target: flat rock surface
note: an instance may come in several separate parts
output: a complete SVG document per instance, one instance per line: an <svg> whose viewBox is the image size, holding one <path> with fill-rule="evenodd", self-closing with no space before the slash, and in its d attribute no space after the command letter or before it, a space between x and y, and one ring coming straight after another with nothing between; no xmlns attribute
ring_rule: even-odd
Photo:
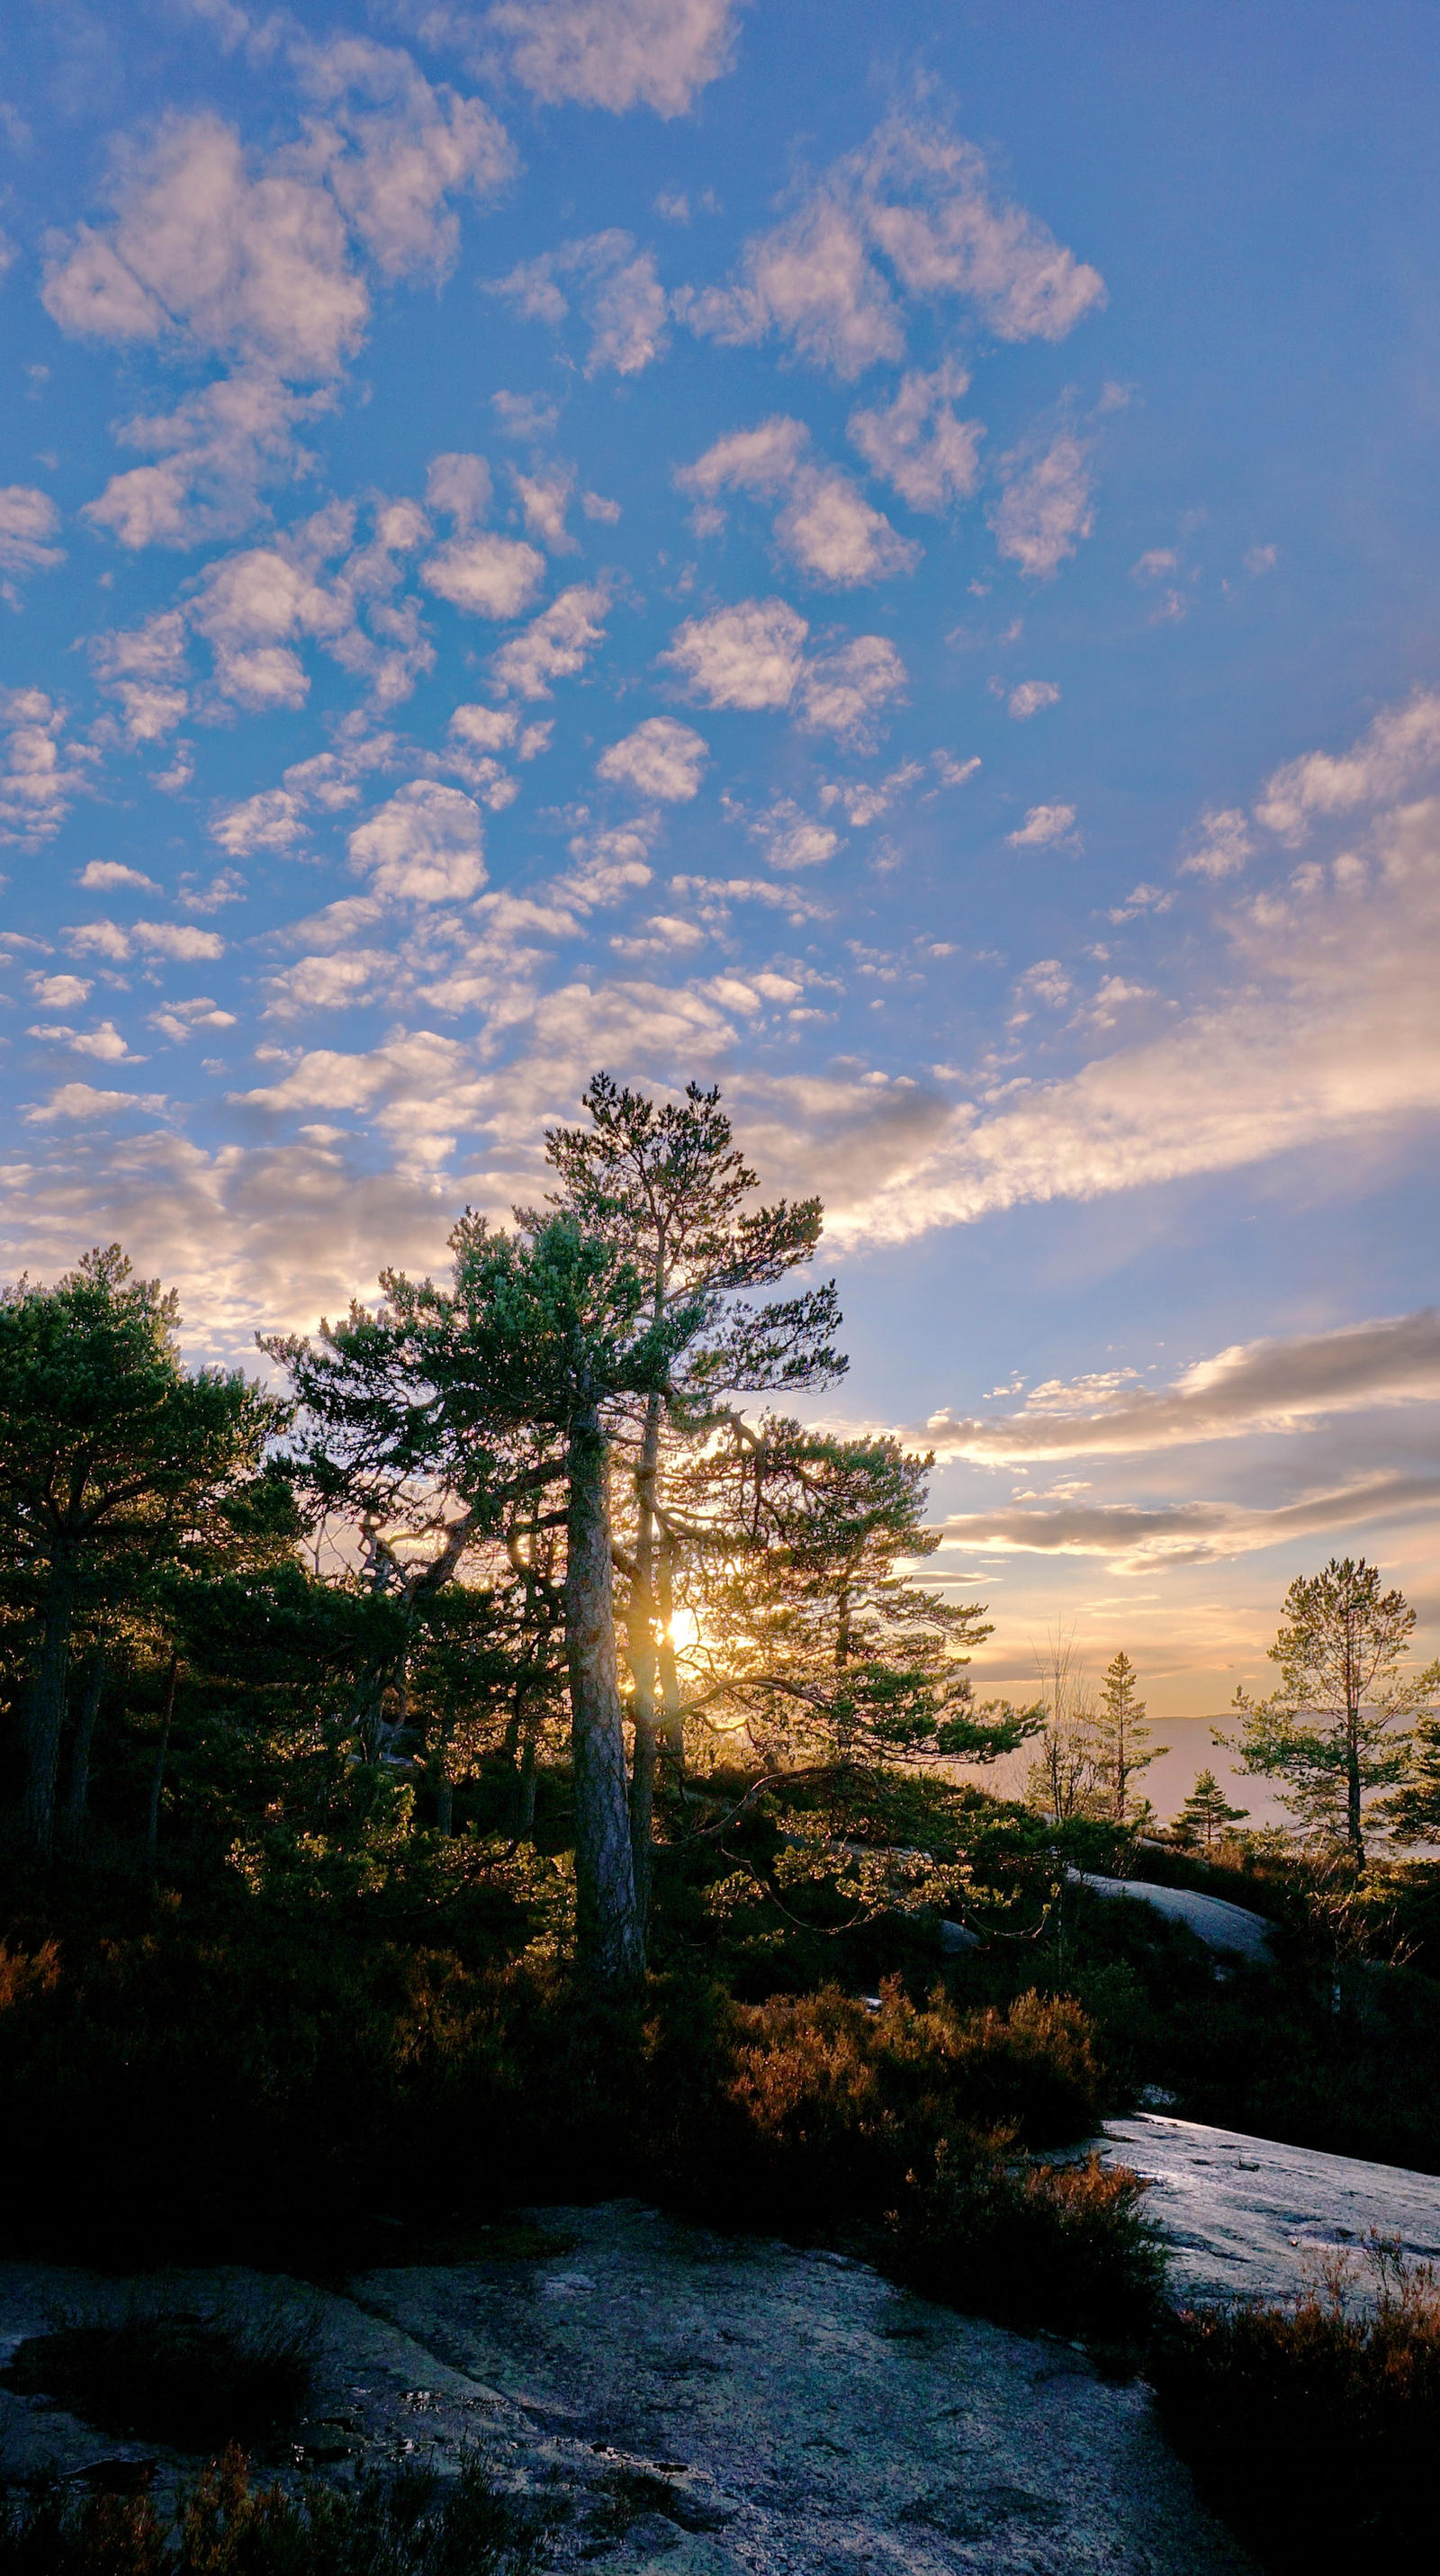
<svg viewBox="0 0 1440 2576"><path fill-rule="evenodd" d="M668 2576L845 2576L883 2568L946 2576L1249 2576L1250 2561L1197 2504L1187 2474L1161 2439L1144 2386L1108 2383L1067 2343L1016 2336L914 2298L857 2263L760 2240L722 2238L627 2203L540 2213L558 2248L539 2260L376 2270L314 2300L323 2356L314 2413L352 2428L357 2454L430 2453L441 2466L464 2442L480 2442L506 2479L552 2496L567 2509L559 2546L563 2561L601 2560L619 2576L662 2565ZM158 2287L20 2265L0 2272L0 2352L45 2326L57 2303L113 2312ZM48 2454L64 2465L158 2446L99 2439L69 2418L0 2392L0 2434L10 2471ZM272 2298L283 2288L251 2274L169 2275L165 2295L183 2306Z"/></svg>
<svg viewBox="0 0 1440 2576"><path fill-rule="evenodd" d="M1075 1871L1071 1877L1101 1896L1142 1903L1168 1919L1183 1925L1208 1947L1264 1964L1271 1954L1273 1925L1259 1913L1204 1892L1140 1880L1116 1879Z"/></svg>
<svg viewBox="0 0 1440 2576"><path fill-rule="evenodd" d="M1440 2262L1440 2177L1306 2149L1160 2115L1148 2114L1108 2123L1102 2150L1108 2161L1128 2164L1152 2180L1147 2214L1161 2222L1175 2250L1172 2278L1176 2293L1203 2298L1237 2295L1286 2300L1313 2278L1318 2264L1341 2248L1357 2248L1371 2231L1398 2240L1410 2256Z"/></svg>

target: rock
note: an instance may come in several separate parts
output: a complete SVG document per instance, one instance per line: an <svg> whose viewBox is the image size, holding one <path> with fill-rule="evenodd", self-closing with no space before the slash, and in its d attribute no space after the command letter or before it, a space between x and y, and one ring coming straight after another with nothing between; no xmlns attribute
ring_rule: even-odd
<svg viewBox="0 0 1440 2576"><path fill-rule="evenodd" d="M1066 1877L1104 1897L1126 1898L1146 1904L1168 1919L1182 1924L1208 1947L1263 1964L1271 1955L1273 1926L1261 1915L1223 1899L1190 1889L1169 1887L1140 1880L1119 1880L1069 1869Z"/></svg>
<svg viewBox="0 0 1440 2576"><path fill-rule="evenodd" d="M629 2202L537 2215L566 2234L550 2261L376 2269L315 2303L320 2359L313 2418L355 2424L362 2458L418 2457L447 2474L463 2444L479 2442L508 2481L573 2510L561 2527L559 2572L593 2557L629 2576L652 2562L668 2576L840 2576L870 2564L921 2576L1252 2576L1250 2560L1197 2503L1188 2475L1163 2440L1144 2386L1111 2382L1060 2340L1019 2336L902 2293L863 2264L687 2226ZM142 2286L32 2267L0 2271L0 2330L32 2331L56 2302L124 2305ZM169 2296L208 2309L247 2275L170 2276ZM47 2419L46 2448L64 2449L71 2419ZM0 2396L0 2442L11 2435L10 2405Z"/></svg>
<svg viewBox="0 0 1440 2576"><path fill-rule="evenodd" d="M1108 2123L1099 2150L1109 2162L1129 2165L1152 2181L1146 2213L1161 2223L1175 2250L1172 2279L1182 2297L1209 2298L1236 2294L1271 2300L1289 2299L1313 2277L1318 2262L1344 2248L1358 2248L1371 2231L1395 2239L1414 2259L1440 2261L1440 2177L1297 2147L1151 2113Z"/></svg>

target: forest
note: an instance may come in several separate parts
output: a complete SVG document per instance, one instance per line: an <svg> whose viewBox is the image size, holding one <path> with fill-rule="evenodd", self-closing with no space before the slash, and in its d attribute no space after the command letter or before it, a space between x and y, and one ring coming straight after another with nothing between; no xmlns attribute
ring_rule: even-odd
<svg viewBox="0 0 1440 2576"><path fill-rule="evenodd" d="M413 2259L474 2251L522 2205L627 2193L688 2215L847 2248L956 2305L1137 2360L1157 2333L1164 2259L1136 2177L1078 2151L1109 2114L1158 2100L1195 2119L1433 2171L1440 2167L1439 1672L1411 1668L1412 1608L1350 1559L1290 1586L1275 1647L1276 1690L1236 1704L1230 1742L1244 1771L1275 1784L1288 1825L1256 1827L1206 1770L1168 1823L1142 1793L1155 1748L1137 1671L1121 1647L1092 1693L1058 1641L1031 1705L978 1697L969 1659L991 1632L985 1606L923 1579L942 1533L925 1519L930 1460L889 1436L842 1436L793 1409L844 1381L836 1289L806 1280L822 1236L818 1201L765 1203L713 1088L656 1104L598 1074L578 1124L547 1133L548 1195L503 1229L466 1210L443 1282L384 1272L378 1298L308 1337L265 1338L261 1376L185 1365L176 1297L110 1246L49 1287L21 1279L0 1297L0 1635L8 1892L0 1948L0 2114L9 2251L112 2265L224 2260L341 2273L400 2243ZM1182 1926L1088 1890L1091 1874L1209 1889L1269 1918L1273 1960L1221 1969ZM1209 2346L1168 2364L1192 2393Z"/></svg>

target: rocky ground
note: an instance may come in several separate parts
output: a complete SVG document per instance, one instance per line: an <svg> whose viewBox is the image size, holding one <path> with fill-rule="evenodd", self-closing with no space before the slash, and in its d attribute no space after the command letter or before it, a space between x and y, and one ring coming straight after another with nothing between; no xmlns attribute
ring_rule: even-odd
<svg viewBox="0 0 1440 2576"><path fill-rule="evenodd" d="M630 2202L537 2213L537 2227L494 2240L485 2259L378 2269L326 2290L229 2271L125 2283L42 2265L0 2268L0 2359L60 2313L117 2314L132 2297L266 2314L280 2301L309 2307L321 2361L310 2418L277 2465L345 2476L354 2461L424 2458L442 2468L469 2444L485 2449L502 2477L555 2503L561 2565L604 2559L602 2575L845 2576L886 2568L933 2576L1244 2576L1251 2562L1197 2504L1187 2475L1159 2435L1144 2384L1109 2382L1069 2343L1017 2336L925 2303L848 2259L686 2227ZM1293 2290L1315 2253L1380 2227L1422 2254L1440 2251L1440 2181L1151 2117L1113 2124L1106 2151L1155 2176L1155 2210L1175 2240L1181 2292ZM105 2438L43 2402L0 2391L0 2470L12 2478L47 2461L69 2472L106 2455L136 2458L156 2445ZM162 2485L188 2465L161 2453Z"/></svg>

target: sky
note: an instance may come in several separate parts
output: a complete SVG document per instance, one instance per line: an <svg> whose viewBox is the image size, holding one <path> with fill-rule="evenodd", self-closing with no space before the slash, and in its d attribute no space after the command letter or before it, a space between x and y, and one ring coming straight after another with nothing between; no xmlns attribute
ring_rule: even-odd
<svg viewBox="0 0 1440 2576"><path fill-rule="evenodd" d="M228 0L50 1L0 32L0 1087L0 1270L50 1277L109 1239L180 1288L190 1354L254 1366L254 1332L311 1328L394 1265L439 1268L456 1214L534 1199L545 1123L572 1118L596 1068L658 1091L717 1080L767 1192L821 1193L852 1368L816 1412L935 1449L936 1576L991 1605L982 1683L1027 1691L1055 1631L1093 1671L1125 1645L1171 1744L1157 1803L1183 1796L1237 1683L1260 1689L1286 1584L1347 1550L1381 1563L1440 1644L1435 1154L1440 1091L1440 529L1440 94L1429 9L1348 3L795 0L359 0L265 13Z"/></svg>

